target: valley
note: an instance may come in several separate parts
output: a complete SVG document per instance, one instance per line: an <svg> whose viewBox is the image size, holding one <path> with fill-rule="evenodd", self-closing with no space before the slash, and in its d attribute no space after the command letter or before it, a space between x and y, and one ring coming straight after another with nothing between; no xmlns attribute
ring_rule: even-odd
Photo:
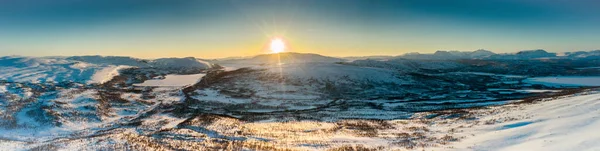
<svg viewBox="0 0 600 151"><path fill-rule="evenodd" d="M388 58L348 60L314 54L288 53L259 55L255 57L238 59L208 60L193 58L169 58L149 60L126 57L110 57L94 56L39 58L23 57L1 57L0 63L0 146L8 146L8 150L211 150L219 149L232 150L250 149L255 150L391 150L450 150L471 147L491 147L476 143L480 146L464 145L473 137L484 137L488 134L474 136L471 131L498 131L563 120L535 113L551 112L559 116L565 114L543 108L562 108L569 111L577 109L560 106L565 100L578 101L572 103L591 104L585 108L593 113L597 110L596 102L599 84L594 83L600 72L597 68L600 64L593 54L550 58L545 54L535 57L540 51L523 52L512 55L489 54L482 51L456 54L452 52L401 56ZM574 112L570 115L587 119L594 118L590 113ZM494 147L508 147L510 143Z"/></svg>

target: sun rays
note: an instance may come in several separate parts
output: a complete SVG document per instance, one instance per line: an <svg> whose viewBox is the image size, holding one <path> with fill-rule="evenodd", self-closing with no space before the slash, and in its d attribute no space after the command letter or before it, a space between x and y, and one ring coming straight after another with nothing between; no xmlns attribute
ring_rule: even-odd
<svg viewBox="0 0 600 151"><path fill-rule="evenodd" d="M279 53L284 52L286 47L285 48L285 44L284 41L280 38L274 38L273 40L272 38L270 45L270 49L272 52L273 53Z"/></svg>

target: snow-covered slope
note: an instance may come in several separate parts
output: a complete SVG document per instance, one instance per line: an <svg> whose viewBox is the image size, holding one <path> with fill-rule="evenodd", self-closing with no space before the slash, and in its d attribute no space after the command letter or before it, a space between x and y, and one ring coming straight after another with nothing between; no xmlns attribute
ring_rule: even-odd
<svg viewBox="0 0 600 151"><path fill-rule="evenodd" d="M443 51L439 50L432 54L409 53L406 54L398 57L397 58L413 59L426 60L445 60L466 59L479 59L486 58L493 55L497 55L496 54L490 51L486 50L477 50L472 52L466 51Z"/></svg>
<svg viewBox="0 0 600 151"><path fill-rule="evenodd" d="M526 50L518 52L514 54L499 54L488 57L487 59L502 59L519 60L536 59L540 59L557 58L557 54L555 53L551 53L544 50L539 49L537 50Z"/></svg>
<svg viewBox="0 0 600 151"><path fill-rule="evenodd" d="M165 58L153 60L146 60L127 57L116 57L110 56L106 57L100 56L77 56L75 57L42 57L38 58L30 57L0 57L0 80L5 80L15 82L24 82L39 83L52 82L50 83L71 82L89 84L95 83L100 84L106 82L119 75L119 70L130 68L151 68L176 72L183 72L188 71L194 73L211 67L210 63L190 57L186 58Z"/></svg>
<svg viewBox="0 0 600 151"><path fill-rule="evenodd" d="M285 52L287 53L266 54L255 56L250 58L234 59L229 59L214 61L218 64L227 67L232 67L236 68L256 66L263 65L280 64L297 63L328 63L343 62L347 60L343 59L324 56L316 54L303 53Z"/></svg>
<svg viewBox="0 0 600 151"><path fill-rule="evenodd" d="M537 84L549 86L554 87L569 87L590 86L600 86L600 78L599 76L595 76L573 77L564 77L558 76L560 77L541 77L529 78L523 81L526 83Z"/></svg>
<svg viewBox="0 0 600 151"><path fill-rule="evenodd" d="M2 57L0 60L0 80L4 80L16 82L25 82L40 83L51 82L55 83L64 82L91 83L102 83L107 81L118 75L118 70L130 67L129 66L117 65L99 65L82 62L73 61L62 58L41 58L19 57Z"/></svg>
<svg viewBox="0 0 600 151"><path fill-rule="evenodd" d="M565 53L566 57L573 58L591 59L600 59L600 50L595 50L593 51L587 51L569 52Z"/></svg>
<svg viewBox="0 0 600 151"><path fill-rule="evenodd" d="M590 92L587 94L580 94L576 95L534 104L528 104L516 107L517 109L504 110L499 113L483 117L478 120L483 121L495 121L501 119L505 119L516 118L517 120L495 124L477 126L463 130L464 132L475 135L452 145L456 149L446 149L449 150L504 150L508 151L519 150L535 150L554 151L577 150L596 150L600 149L600 131L597 130L600 125L600 93L596 92Z"/></svg>
<svg viewBox="0 0 600 151"><path fill-rule="evenodd" d="M166 69L170 69L174 68L179 69L187 69L191 68L202 69L207 69L211 67L211 66L208 62L202 61L192 57L189 57L185 58L164 58L148 61L151 66L157 68Z"/></svg>
<svg viewBox="0 0 600 151"><path fill-rule="evenodd" d="M139 59L130 57L118 56L74 56L66 58L66 60L71 60L101 65L123 65L141 67L147 67L148 65L146 60Z"/></svg>
<svg viewBox="0 0 600 151"><path fill-rule="evenodd" d="M296 78L300 80L307 80L311 79L320 80L326 80L338 82L343 82L343 80L355 81L368 81L378 83L389 83L404 84L412 82L401 78L404 76L399 74L399 73L392 70L377 68L362 67L339 64L333 63L304 63L300 64L288 63L290 64L276 65L266 67L271 74L279 74L286 77L291 78ZM377 75L379 76L372 76Z"/></svg>
<svg viewBox="0 0 600 151"><path fill-rule="evenodd" d="M68 60L72 60L84 62L101 65L122 65L133 66L142 68L149 67L165 69L170 69L193 68L206 69L211 67L211 64L205 61L200 60L192 57L180 58L161 58L152 60L140 59L130 57L112 56L76 56L72 57L65 58Z"/></svg>
<svg viewBox="0 0 600 151"><path fill-rule="evenodd" d="M460 67L464 67L465 65L455 62L451 61L437 60L415 60L399 58L395 58L397 59L392 59L384 61L370 60L358 60L351 62L345 64L367 67L371 67L387 69L409 72L414 72L422 69L429 70L440 70L455 69Z"/></svg>

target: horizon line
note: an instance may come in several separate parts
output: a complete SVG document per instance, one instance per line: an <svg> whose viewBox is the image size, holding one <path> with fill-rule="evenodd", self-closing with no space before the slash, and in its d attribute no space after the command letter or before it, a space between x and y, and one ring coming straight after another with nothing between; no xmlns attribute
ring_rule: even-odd
<svg viewBox="0 0 600 151"><path fill-rule="evenodd" d="M413 52L409 52L397 55L373 54L375 55L350 55L346 56L328 55L318 54L320 53L308 52L286 51L279 53L287 53L310 54L314 54L322 56L338 58L366 57L398 57L403 56L409 54L423 54L425 55L430 54L434 54L437 52L473 52L481 50L489 51L498 54L515 54L520 52L529 51L533 51L542 50L551 53L562 54L566 53L579 52L585 52L600 51L600 49L586 50L571 51L557 52L550 51L543 49L537 49L521 50L513 52L505 52L501 53L495 52L491 50L483 49L471 50L473 51L465 50L436 50L435 52L429 53ZM19 55L0 55L0 57L30 57L34 58L55 57L63 57L86 56L90 56L113 57L127 57L141 59L145 59L152 60L150 59L171 58L185 58L192 57L198 59L212 60L233 59L238 59L254 57L262 55L277 54L275 53L259 53L259 54L244 56L231 56L227 57L207 58L192 56L179 56L181 57L173 56L169 56L156 58L150 57L142 57L123 55L108 55L92 54L86 55L88 54L82 55L53 55L41 56Z"/></svg>

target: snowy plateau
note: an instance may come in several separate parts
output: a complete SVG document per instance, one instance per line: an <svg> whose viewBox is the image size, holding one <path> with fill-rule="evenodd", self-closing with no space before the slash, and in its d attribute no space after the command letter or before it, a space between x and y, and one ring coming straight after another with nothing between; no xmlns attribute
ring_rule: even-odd
<svg viewBox="0 0 600 151"><path fill-rule="evenodd" d="M538 50L523 51L510 54L497 54L483 49L471 52L441 51L431 54L410 53L402 56L350 57L329 57L316 54L292 53L265 54L252 57L229 59L173 58L145 59L111 56L33 57L12 56L0 57L0 150L329 150L333 151L354 150L541 150L600 150L600 71L600 51L587 51L559 54Z"/></svg>

